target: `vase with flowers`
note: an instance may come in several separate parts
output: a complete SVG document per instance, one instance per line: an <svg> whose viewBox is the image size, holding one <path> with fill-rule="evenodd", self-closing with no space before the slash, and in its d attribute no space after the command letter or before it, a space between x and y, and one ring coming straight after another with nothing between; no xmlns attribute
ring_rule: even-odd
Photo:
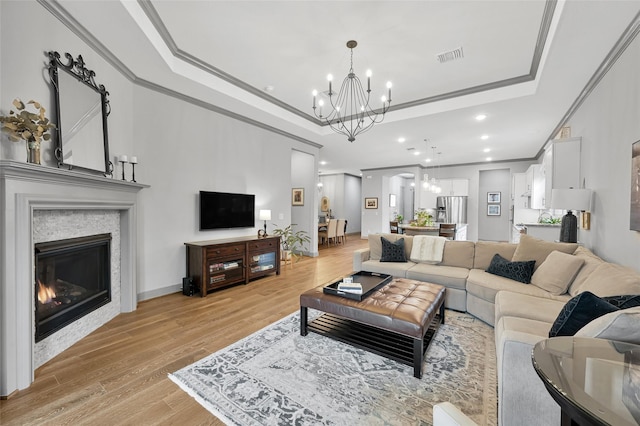
<svg viewBox="0 0 640 426"><path fill-rule="evenodd" d="M433 225L433 216L423 209L415 210L415 219L409 224L412 226L424 227Z"/></svg>
<svg viewBox="0 0 640 426"><path fill-rule="evenodd" d="M46 110L38 101L30 100L26 105L33 105L37 112L31 112L27 110L27 107L20 99L16 98L12 103L18 112L11 110L8 116L0 116L0 122L4 123L1 130L8 133L11 141L18 142L22 140L26 141L27 157L27 162L31 163L40 164L40 145L42 140L47 141L51 139L49 131L56 127L45 115Z"/></svg>

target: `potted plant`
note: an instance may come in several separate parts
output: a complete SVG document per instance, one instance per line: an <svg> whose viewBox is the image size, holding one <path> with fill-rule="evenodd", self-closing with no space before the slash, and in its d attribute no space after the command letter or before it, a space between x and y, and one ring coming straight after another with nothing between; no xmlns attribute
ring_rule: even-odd
<svg viewBox="0 0 640 426"><path fill-rule="evenodd" d="M45 108L38 102L31 100L26 104L31 104L36 108L37 112L30 112L26 110L26 106L20 99L16 98L12 103L19 112L10 111L8 116L0 116L0 122L4 123L1 130L9 133L9 140L16 142L23 140L26 142L27 155L27 161L30 163L40 164L40 144L42 140L46 141L51 139L51 135L47 132L56 126L45 116Z"/></svg>
<svg viewBox="0 0 640 426"><path fill-rule="evenodd" d="M286 227L281 229L277 228L273 230L274 235L281 237L282 252L281 256L282 260L288 260L292 257L298 257L295 252L299 252L303 248L305 243L310 243L311 240L307 233L303 230L294 231L293 228L296 224L291 224Z"/></svg>
<svg viewBox="0 0 640 426"><path fill-rule="evenodd" d="M399 223L400 224L402 223L404 219L403 215L399 214L396 214L395 219L395 221Z"/></svg>

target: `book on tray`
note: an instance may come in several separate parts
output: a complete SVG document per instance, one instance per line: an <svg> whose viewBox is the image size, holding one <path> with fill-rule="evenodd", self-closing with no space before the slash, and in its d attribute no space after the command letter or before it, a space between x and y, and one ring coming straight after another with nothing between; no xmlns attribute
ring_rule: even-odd
<svg viewBox="0 0 640 426"><path fill-rule="evenodd" d="M355 283L351 282L347 283L343 282L339 282L338 285L337 290L355 294L362 294L362 287L360 283Z"/></svg>

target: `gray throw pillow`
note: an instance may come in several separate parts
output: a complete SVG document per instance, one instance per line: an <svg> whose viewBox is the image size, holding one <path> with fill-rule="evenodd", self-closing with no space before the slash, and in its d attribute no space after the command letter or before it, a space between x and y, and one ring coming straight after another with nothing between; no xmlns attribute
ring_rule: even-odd
<svg viewBox="0 0 640 426"><path fill-rule="evenodd" d="M380 262L407 262L405 254L405 247L404 240L405 239L401 238L394 242L392 242L381 236L382 252Z"/></svg>
<svg viewBox="0 0 640 426"><path fill-rule="evenodd" d="M527 284L531 282L531 278L534 271L535 260L513 262L509 261L496 253L493 258L490 265L485 271L489 273L507 278Z"/></svg>

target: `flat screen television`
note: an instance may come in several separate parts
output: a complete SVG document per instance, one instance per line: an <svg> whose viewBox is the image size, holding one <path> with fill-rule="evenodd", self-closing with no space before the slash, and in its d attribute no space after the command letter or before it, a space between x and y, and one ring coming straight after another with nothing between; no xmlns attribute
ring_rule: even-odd
<svg viewBox="0 0 640 426"><path fill-rule="evenodd" d="M251 227L255 227L255 196L252 194L242 194L202 191L200 191L200 230L223 229L230 228Z"/></svg>

